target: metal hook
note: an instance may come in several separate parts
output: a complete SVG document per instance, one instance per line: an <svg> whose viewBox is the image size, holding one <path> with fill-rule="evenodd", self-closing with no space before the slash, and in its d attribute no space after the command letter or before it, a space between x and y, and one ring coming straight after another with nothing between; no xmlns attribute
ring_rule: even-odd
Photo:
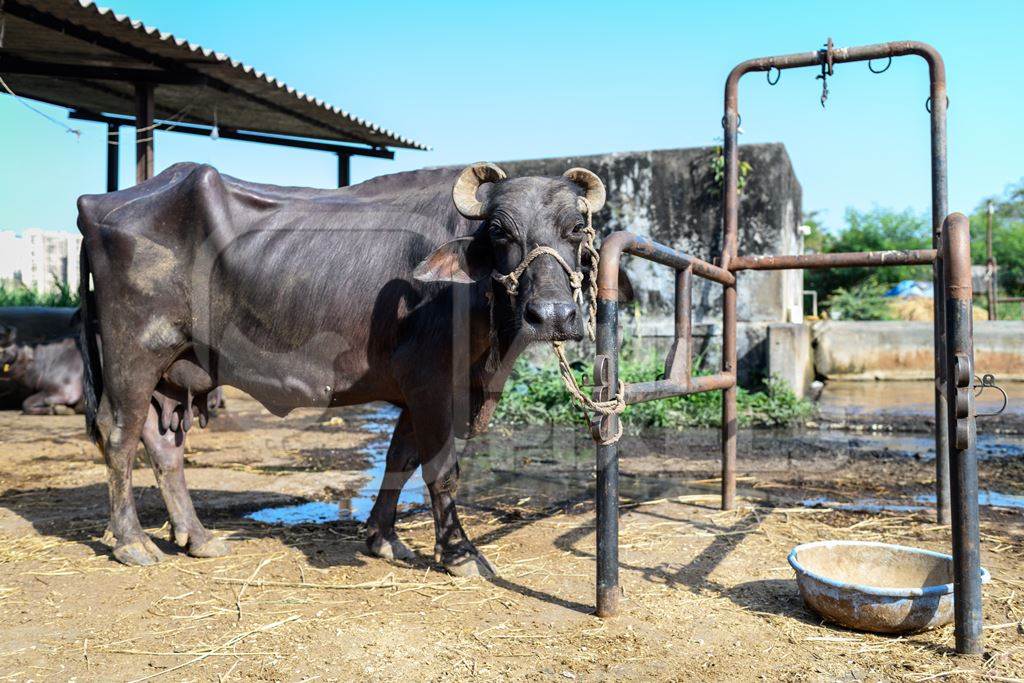
<svg viewBox="0 0 1024 683"><path fill-rule="evenodd" d="M766 77L767 81L770 86L775 86L779 81L781 77L781 69L773 65L769 67L766 73ZM771 75L772 69L775 69L777 75L774 80L771 79Z"/></svg>
<svg viewBox="0 0 1024 683"><path fill-rule="evenodd" d="M975 417L986 417L998 415L1005 411L1008 404L1008 397L1006 392L1002 388L995 384L996 379L994 375L990 374L984 374L980 380L976 375L973 387L975 391L975 396L979 396L986 388L994 388L1002 395L1002 406L994 412L986 413L975 413Z"/></svg>
<svg viewBox="0 0 1024 683"><path fill-rule="evenodd" d="M741 128L742 123L742 119L741 115L737 113L737 129ZM724 115L721 120L721 124L723 128L726 128L726 118Z"/></svg>
<svg viewBox="0 0 1024 683"><path fill-rule="evenodd" d="M868 60L868 67L871 72L875 74L881 74L887 71L891 67L892 63L892 56L890 55L886 64L885 67L877 71L872 65L873 60Z"/></svg>
<svg viewBox="0 0 1024 683"><path fill-rule="evenodd" d="M930 114L932 111L932 101L930 95L926 100L926 111ZM948 110L950 103L950 99L947 94L946 101L946 109Z"/></svg>
<svg viewBox="0 0 1024 683"><path fill-rule="evenodd" d="M818 51L822 54L821 70L821 74L815 78L822 80L822 92L820 100L822 106L824 109L829 93L827 82L827 78L833 75L834 58L833 53L834 46L832 38L829 36L823 50Z"/></svg>

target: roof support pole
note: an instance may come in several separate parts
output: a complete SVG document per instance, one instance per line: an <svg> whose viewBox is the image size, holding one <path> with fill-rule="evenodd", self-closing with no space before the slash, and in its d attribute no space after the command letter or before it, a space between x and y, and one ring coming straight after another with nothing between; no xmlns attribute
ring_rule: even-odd
<svg viewBox="0 0 1024 683"><path fill-rule="evenodd" d="M340 152L337 154L338 160L338 188L350 186L350 164L351 154Z"/></svg>
<svg viewBox="0 0 1024 683"><path fill-rule="evenodd" d="M107 129L107 143L106 147L107 165L107 169L106 192L113 192L118 190L119 178L119 139L120 125L109 123Z"/></svg>
<svg viewBox="0 0 1024 683"><path fill-rule="evenodd" d="M136 121L136 182L140 183L153 176L154 166L154 135L155 131L153 127L154 111L154 85L147 83L137 83L135 87Z"/></svg>

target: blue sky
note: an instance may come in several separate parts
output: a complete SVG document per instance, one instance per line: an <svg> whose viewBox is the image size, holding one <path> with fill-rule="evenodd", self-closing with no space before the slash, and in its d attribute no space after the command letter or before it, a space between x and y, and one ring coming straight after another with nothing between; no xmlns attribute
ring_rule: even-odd
<svg viewBox="0 0 1024 683"><path fill-rule="evenodd" d="M908 39L931 42L945 55L949 84L950 209L967 211L1024 175L1024 136L1018 123L1024 107L1019 51L1024 2L756 2L704 3L668 2L311 2L107 0L104 4L161 29L235 57L353 113L432 146L432 152L399 151L395 161L354 159L353 180L425 166L465 162L707 145L719 138L724 78L732 66L746 58L816 49L830 34L839 46ZM929 204L927 68L919 58L903 58L881 77L870 74L864 64L837 65L827 109L819 107L820 84L813 70L788 71L774 88L760 75L746 76L741 87L742 143L780 141L786 144L804 190L804 210L820 210L828 227L841 226L844 208L878 206L926 212ZM2 95L0 107L0 229L74 229L76 196L104 190L104 126L79 121L80 140ZM211 163L230 174L259 182L331 187L336 181L334 155L158 132L155 151L158 170L183 159ZM132 181L132 146L123 146L122 184ZM64 110L40 105L46 112L64 119Z"/></svg>

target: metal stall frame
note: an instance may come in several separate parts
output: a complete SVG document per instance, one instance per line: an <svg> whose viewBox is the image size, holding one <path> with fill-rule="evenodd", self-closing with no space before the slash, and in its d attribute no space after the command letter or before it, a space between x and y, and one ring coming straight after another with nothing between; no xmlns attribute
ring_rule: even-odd
<svg viewBox="0 0 1024 683"><path fill-rule="evenodd" d="M596 355L594 369L594 400L610 400L620 389L626 404L716 390L723 391L722 434L722 509L731 509L735 502L737 326L737 271L751 270L814 269L859 266L932 265L935 288L935 380L937 514L940 523L948 523L950 507L949 462L953 462L953 543L956 607L956 648L959 653L981 652L980 557L978 547L977 472L974 449L973 364L969 224L962 214L946 215L946 134L945 107L930 107L933 249L853 253L751 256L738 256L738 83L744 73L821 65L823 79L831 76L833 64L910 55L922 56L929 64L931 103L946 100L945 70L939 53L927 44L905 41L850 48L834 48L830 38L824 49L813 52L749 60L732 69L725 88L725 191L723 197L724 238L719 264L713 264L628 232L615 232L602 243L598 280ZM675 339L668 356L663 380L631 384L621 383L618 377L618 267L623 252L675 268ZM618 415L598 415L592 423L592 434L597 446L597 567L596 612L604 618L619 612L618 547ZM693 274L723 285L722 368L716 375L692 377L691 292Z"/></svg>

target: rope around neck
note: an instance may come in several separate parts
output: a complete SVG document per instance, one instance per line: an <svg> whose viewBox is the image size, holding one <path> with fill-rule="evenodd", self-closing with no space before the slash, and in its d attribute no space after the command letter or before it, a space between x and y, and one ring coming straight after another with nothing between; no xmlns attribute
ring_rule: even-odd
<svg viewBox="0 0 1024 683"><path fill-rule="evenodd" d="M586 304L588 309L587 330L591 342L596 339L597 287L596 280L601 256L595 246L596 232L592 224L592 213L590 205L585 198L579 197L586 214L585 236L577 248L577 260L582 263L584 251L590 256L592 265L587 282L587 296L585 301L584 292L584 273L573 269L554 248L546 246L538 246L529 252L515 269L508 274L492 273L492 278L504 287L513 301L518 292L520 278L536 258L546 254L552 256L567 274L574 299L581 307ZM565 354L563 341L554 341L552 345L558 361L561 379L571 397L583 409L603 415L620 415L626 407L623 383L619 381L616 393L612 399L604 401L596 401L581 390ZM615 434L600 444L607 445L617 442L623 434L623 425L619 419Z"/></svg>

